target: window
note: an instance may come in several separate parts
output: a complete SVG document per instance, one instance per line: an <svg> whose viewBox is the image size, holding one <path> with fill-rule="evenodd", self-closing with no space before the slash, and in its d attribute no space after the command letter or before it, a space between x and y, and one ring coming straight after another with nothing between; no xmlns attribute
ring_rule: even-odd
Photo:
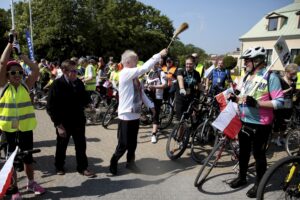
<svg viewBox="0 0 300 200"><path fill-rule="evenodd" d="M276 31L277 30L278 22L278 17L274 18L269 18L268 31Z"/></svg>
<svg viewBox="0 0 300 200"><path fill-rule="evenodd" d="M271 65L272 60L272 56L273 50L271 49L267 49L266 58L267 66Z"/></svg>
<svg viewBox="0 0 300 200"><path fill-rule="evenodd" d="M291 54L290 63L294 62L294 59L298 56L296 55L300 55L300 49L291 49Z"/></svg>

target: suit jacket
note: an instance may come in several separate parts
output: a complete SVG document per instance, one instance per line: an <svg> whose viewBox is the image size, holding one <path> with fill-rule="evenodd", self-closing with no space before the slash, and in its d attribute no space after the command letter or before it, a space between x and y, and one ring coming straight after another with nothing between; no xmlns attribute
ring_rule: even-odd
<svg viewBox="0 0 300 200"><path fill-rule="evenodd" d="M91 101L88 94L85 90L84 84L81 80L77 79L72 83L67 81L64 76L62 76L54 81L49 91L47 102L47 112L49 115L55 126L61 124L65 127L69 127L84 126L86 121L84 113L84 109L87 104Z"/></svg>

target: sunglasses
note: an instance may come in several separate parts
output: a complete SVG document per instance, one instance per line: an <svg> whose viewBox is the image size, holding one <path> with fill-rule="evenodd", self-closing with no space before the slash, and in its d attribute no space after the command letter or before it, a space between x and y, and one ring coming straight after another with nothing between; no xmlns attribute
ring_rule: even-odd
<svg viewBox="0 0 300 200"><path fill-rule="evenodd" d="M8 71L7 73L10 75L19 75L21 76L25 73L23 71Z"/></svg>

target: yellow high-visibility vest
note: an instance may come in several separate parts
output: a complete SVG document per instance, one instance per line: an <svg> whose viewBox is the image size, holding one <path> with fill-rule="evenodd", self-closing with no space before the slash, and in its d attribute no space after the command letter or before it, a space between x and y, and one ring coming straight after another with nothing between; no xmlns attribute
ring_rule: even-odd
<svg viewBox="0 0 300 200"><path fill-rule="evenodd" d="M195 69L200 75L201 78L203 74L204 69L203 71L204 67L203 65L199 63L196 67Z"/></svg>
<svg viewBox="0 0 300 200"><path fill-rule="evenodd" d="M92 79L86 82L85 83L85 87L86 91L95 91L96 89L96 71L94 66L90 64L89 66L88 64L88 68L90 65L92 69ZM83 77L88 78L88 70L85 70L85 76Z"/></svg>
<svg viewBox="0 0 300 200"><path fill-rule="evenodd" d="M34 110L28 90L23 84L20 84L16 91L15 87L9 84L4 88L4 92L0 100L0 129L6 132L26 131L30 131L36 128L37 122L35 116Z"/></svg>
<svg viewBox="0 0 300 200"><path fill-rule="evenodd" d="M297 78L296 89L299 90L300 90L300 72L297 73Z"/></svg>

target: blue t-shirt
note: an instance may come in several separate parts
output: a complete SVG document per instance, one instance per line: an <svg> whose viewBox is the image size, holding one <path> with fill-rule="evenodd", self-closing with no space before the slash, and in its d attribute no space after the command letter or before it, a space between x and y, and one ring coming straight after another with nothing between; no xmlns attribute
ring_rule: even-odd
<svg viewBox="0 0 300 200"><path fill-rule="evenodd" d="M225 86L225 82L226 80L230 82L232 82L230 74L230 71L225 69L223 69L215 68L212 72L209 77L210 80L212 80L212 87L217 86L220 88L224 88Z"/></svg>

